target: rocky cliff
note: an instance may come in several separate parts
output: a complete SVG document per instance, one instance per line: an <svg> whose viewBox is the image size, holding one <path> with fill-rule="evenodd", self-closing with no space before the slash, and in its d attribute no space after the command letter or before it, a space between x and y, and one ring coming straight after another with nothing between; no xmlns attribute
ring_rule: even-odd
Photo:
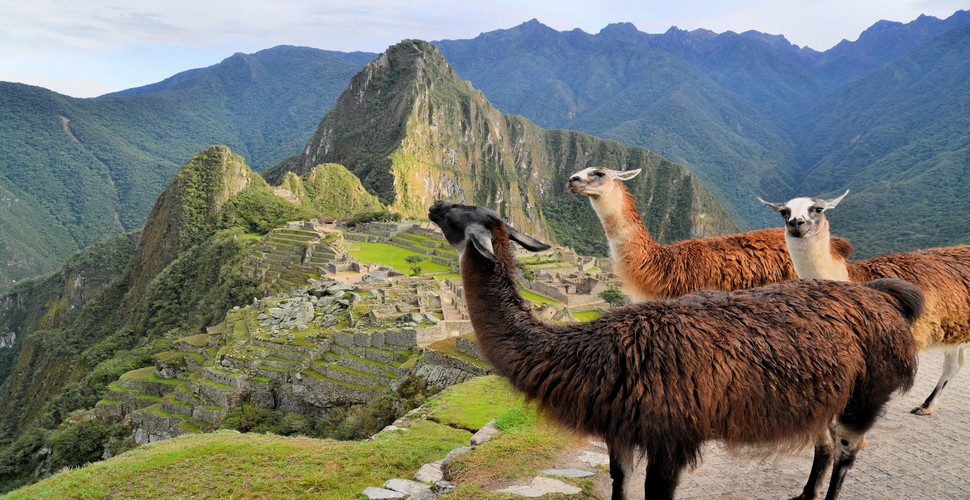
<svg viewBox="0 0 970 500"><path fill-rule="evenodd" d="M461 81L435 45L410 39L388 49L356 75L300 154L266 173L271 182L280 182L286 170L304 174L323 162L341 163L360 178L365 188L393 210L410 217L425 217L428 205L441 198L494 207L512 223L539 236L578 246L581 252L606 253L605 244L595 238L575 239L579 235L603 235L587 203L566 193L565 182L570 174L594 164L618 168L645 168L647 174L632 184L648 225L662 241L733 231L737 228L707 189L688 170L644 149L633 148L573 131L548 131L519 116L504 115L466 81Z"/></svg>

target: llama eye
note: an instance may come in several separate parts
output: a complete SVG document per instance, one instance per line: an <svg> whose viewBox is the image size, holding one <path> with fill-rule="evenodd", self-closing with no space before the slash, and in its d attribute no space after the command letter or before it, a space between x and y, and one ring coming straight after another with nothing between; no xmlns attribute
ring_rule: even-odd
<svg viewBox="0 0 970 500"><path fill-rule="evenodd" d="M816 213L821 213L823 212L823 208L821 207L814 207L813 210Z"/></svg>
<svg viewBox="0 0 970 500"><path fill-rule="evenodd" d="M779 212L783 217L787 219L788 218L790 214L790 210L786 209L784 209Z"/></svg>
<svg viewBox="0 0 970 500"><path fill-rule="evenodd" d="M605 175L605 173L598 171L594 172L591 174L596 177L604 177Z"/></svg>

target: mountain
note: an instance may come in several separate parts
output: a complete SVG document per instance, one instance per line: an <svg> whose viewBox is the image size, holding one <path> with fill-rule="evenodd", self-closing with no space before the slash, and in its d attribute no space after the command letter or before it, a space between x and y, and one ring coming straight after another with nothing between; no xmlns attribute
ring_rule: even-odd
<svg viewBox="0 0 970 500"><path fill-rule="evenodd" d="M970 243L965 214L970 210L970 87L970 24L966 24L939 37L907 56L887 64L830 96L807 113L813 117L794 133L808 169L799 187L800 192L812 194L832 193L849 188L853 191L832 215L833 230L846 236L869 255L907 249Z"/></svg>
<svg viewBox="0 0 970 500"><path fill-rule="evenodd" d="M11 208L0 212L4 230L0 236L0 274L0 290L6 289L16 280L51 271L76 251L104 238L141 227L154 200L171 179L184 159L212 144L228 144L262 170L297 151L349 80L375 54L330 52L310 48L281 46L251 54L236 54L211 67L184 72L156 84L91 99L75 99L37 87L0 81L0 203Z"/></svg>
<svg viewBox="0 0 970 500"><path fill-rule="evenodd" d="M410 40L391 47L357 74L299 155L265 172L268 180L276 181L288 170L302 175L321 163L340 163L360 178L365 187L393 210L407 217L425 217L428 206L436 199L445 198L495 207L517 227L574 247L581 253L606 254L605 237L587 201L565 193L566 178L585 167L603 164L618 168L646 168L645 180L631 183L648 226L660 240L667 241L734 230L735 226L704 185L686 169L644 149L628 147L574 131L545 131L524 117L503 115L471 84L459 79L440 51L432 43Z"/></svg>
<svg viewBox="0 0 970 500"><path fill-rule="evenodd" d="M909 24L878 22L856 42L845 42L825 53L795 46L782 37L753 32L716 34L707 30L682 31L674 28L661 35L642 34L630 23L612 24L594 36L578 30L559 32L532 21L511 29L485 33L474 39L436 42L461 77L468 78L505 112L525 115L543 126L576 129L647 148L693 169L712 189L742 227L777 226L775 217L752 201L757 196L780 199L804 195L828 195L853 186L842 215L862 222L846 227L846 235L859 240L857 256L970 241L958 212L941 209L951 197L966 199L970 192L961 175L966 134L961 113L965 79L961 45L945 40L960 33L970 22L970 11L958 11L945 20L923 16ZM907 185L907 204L922 205L919 218L879 209L860 214L848 200L885 200L886 182ZM932 67L927 87L917 87L905 67ZM870 135L864 150L851 145L859 133L870 128L896 140L881 140L882 135ZM912 229L924 225L917 235L886 234L902 217ZM947 179L946 198L937 197L934 177ZM936 161L933 176L922 176L914 164L927 165ZM850 175L828 175L833 168L856 176L858 183L844 184Z"/></svg>
<svg viewBox="0 0 970 500"><path fill-rule="evenodd" d="M632 25L612 25L595 36L578 31L558 32L533 20L515 28L486 33L472 40L442 41L436 43L461 76L472 81L504 112L525 115L543 127L572 129L646 148L689 167L707 183L743 227L763 227L773 220L751 203L755 196L781 196L792 189L796 168L793 144L761 109L732 92L695 63L649 45L664 46L642 33L633 33ZM751 65L750 50L735 54L735 46L713 48L704 57L719 61L718 53L732 54L732 65ZM668 45L686 45L683 32L672 30L663 36ZM722 35L716 39L732 38L744 46L748 38Z"/></svg>
<svg viewBox="0 0 970 500"><path fill-rule="evenodd" d="M812 144L837 144L844 130L827 134L822 126L832 114L868 116L872 110L856 108L858 101L838 97L899 59L920 64L921 48L970 21L970 12L963 10L945 19L923 16L909 23L878 22L853 41L845 41L824 52L791 44L782 36L749 31L742 33L671 29L661 34L642 33L629 23L615 23L592 35L578 30L558 32L534 20L513 28L485 33L474 39L436 42L459 76L468 80L503 113L522 115L542 127L577 130L647 149L686 166L706 183L737 224L744 228L777 225L774 217L752 202L754 195L778 199L802 194L810 174L828 153ZM7 290L13 282L54 270L73 253L105 237L141 228L154 201L186 158L212 144L227 144L259 172L299 152L350 80L376 54L331 52L303 47L280 46L251 54L236 54L215 65L184 72L158 83L91 99L76 99L26 85L0 82L0 263L0 290ZM961 240L928 235L924 238L902 240L894 250ZM363 184L387 201L389 177L375 174ZM960 155L956 143L935 140L928 156ZM916 112L905 120L911 137L920 136L927 115ZM892 155L893 143L879 143L879 155L901 161L908 154ZM889 87L895 102L909 110L904 102L921 93L901 93ZM861 227L857 234L872 240L882 232ZM894 219L881 212L872 214L883 228ZM882 251L859 247L859 256ZM884 89L870 86L866 91L878 96ZM944 78L952 66L936 66ZM937 219L951 225L946 210ZM853 197L881 196L854 191ZM943 95L953 92L944 85L937 90Z"/></svg>

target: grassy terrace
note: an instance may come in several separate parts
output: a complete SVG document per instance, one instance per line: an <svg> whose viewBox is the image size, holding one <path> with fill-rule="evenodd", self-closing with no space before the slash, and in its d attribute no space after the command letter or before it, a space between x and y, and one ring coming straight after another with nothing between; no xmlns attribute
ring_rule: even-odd
<svg viewBox="0 0 970 500"><path fill-rule="evenodd" d="M411 274L411 264L406 261L409 256L418 255L426 259L416 264L422 269L422 274L432 274L452 271L450 267L431 261L429 256L419 254L412 250L387 243L353 242L349 253L360 262L366 264L380 264L389 266L397 271L407 275Z"/></svg>
<svg viewBox="0 0 970 500"><path fill-rule="evenodd" d="M52 478L14 493L9 498L344 498L356 498L363 489L396 477L409 477L424 463L440 459L451 449L467 444L470 433L442 425L417 421L409 432L385 433L368 442L346 442L220 431L209 434L194 434L145 445L113 459L57 474Z"/></svg>

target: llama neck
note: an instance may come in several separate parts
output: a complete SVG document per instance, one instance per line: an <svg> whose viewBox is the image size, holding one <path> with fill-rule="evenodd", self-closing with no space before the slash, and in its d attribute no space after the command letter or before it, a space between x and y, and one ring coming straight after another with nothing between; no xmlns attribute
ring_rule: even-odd
<svg viewBox="0 0 970 500"><path fill-rule="evenodd" d="M786 232L786 242L793 265L797 274L800 279L827 279L841 281L849 281L847 265L843 258L833 253L831 246L827 220L825 220L817 233L799 238L793 237Z"/></svg>
<svg viewBox="0 0 970 500"><path fill-rule="evenodd" d="M651 247L657 245L651 237L637 211L634 198L622 184L615 182L612 191L596 198L590 197L591 203L604 229L609 243L611 256L615 262L622 262L622 257L631 246L644 247Z"/></svg>
<svg viewBox="0 0 970 500"><path fill-rule="evenodd" d="M505 234L499 234L493 243L497 260L493 262L483 256L470 244L463 252L460 264L466 305L478 343L483 353L499 374L509 378L514 386L525 393L534 395L534 389L522 377L535 362L538 350L548 347L555 337L546 326L533 316L527 304L519 293L515 275L516 266Z"/></svg>

